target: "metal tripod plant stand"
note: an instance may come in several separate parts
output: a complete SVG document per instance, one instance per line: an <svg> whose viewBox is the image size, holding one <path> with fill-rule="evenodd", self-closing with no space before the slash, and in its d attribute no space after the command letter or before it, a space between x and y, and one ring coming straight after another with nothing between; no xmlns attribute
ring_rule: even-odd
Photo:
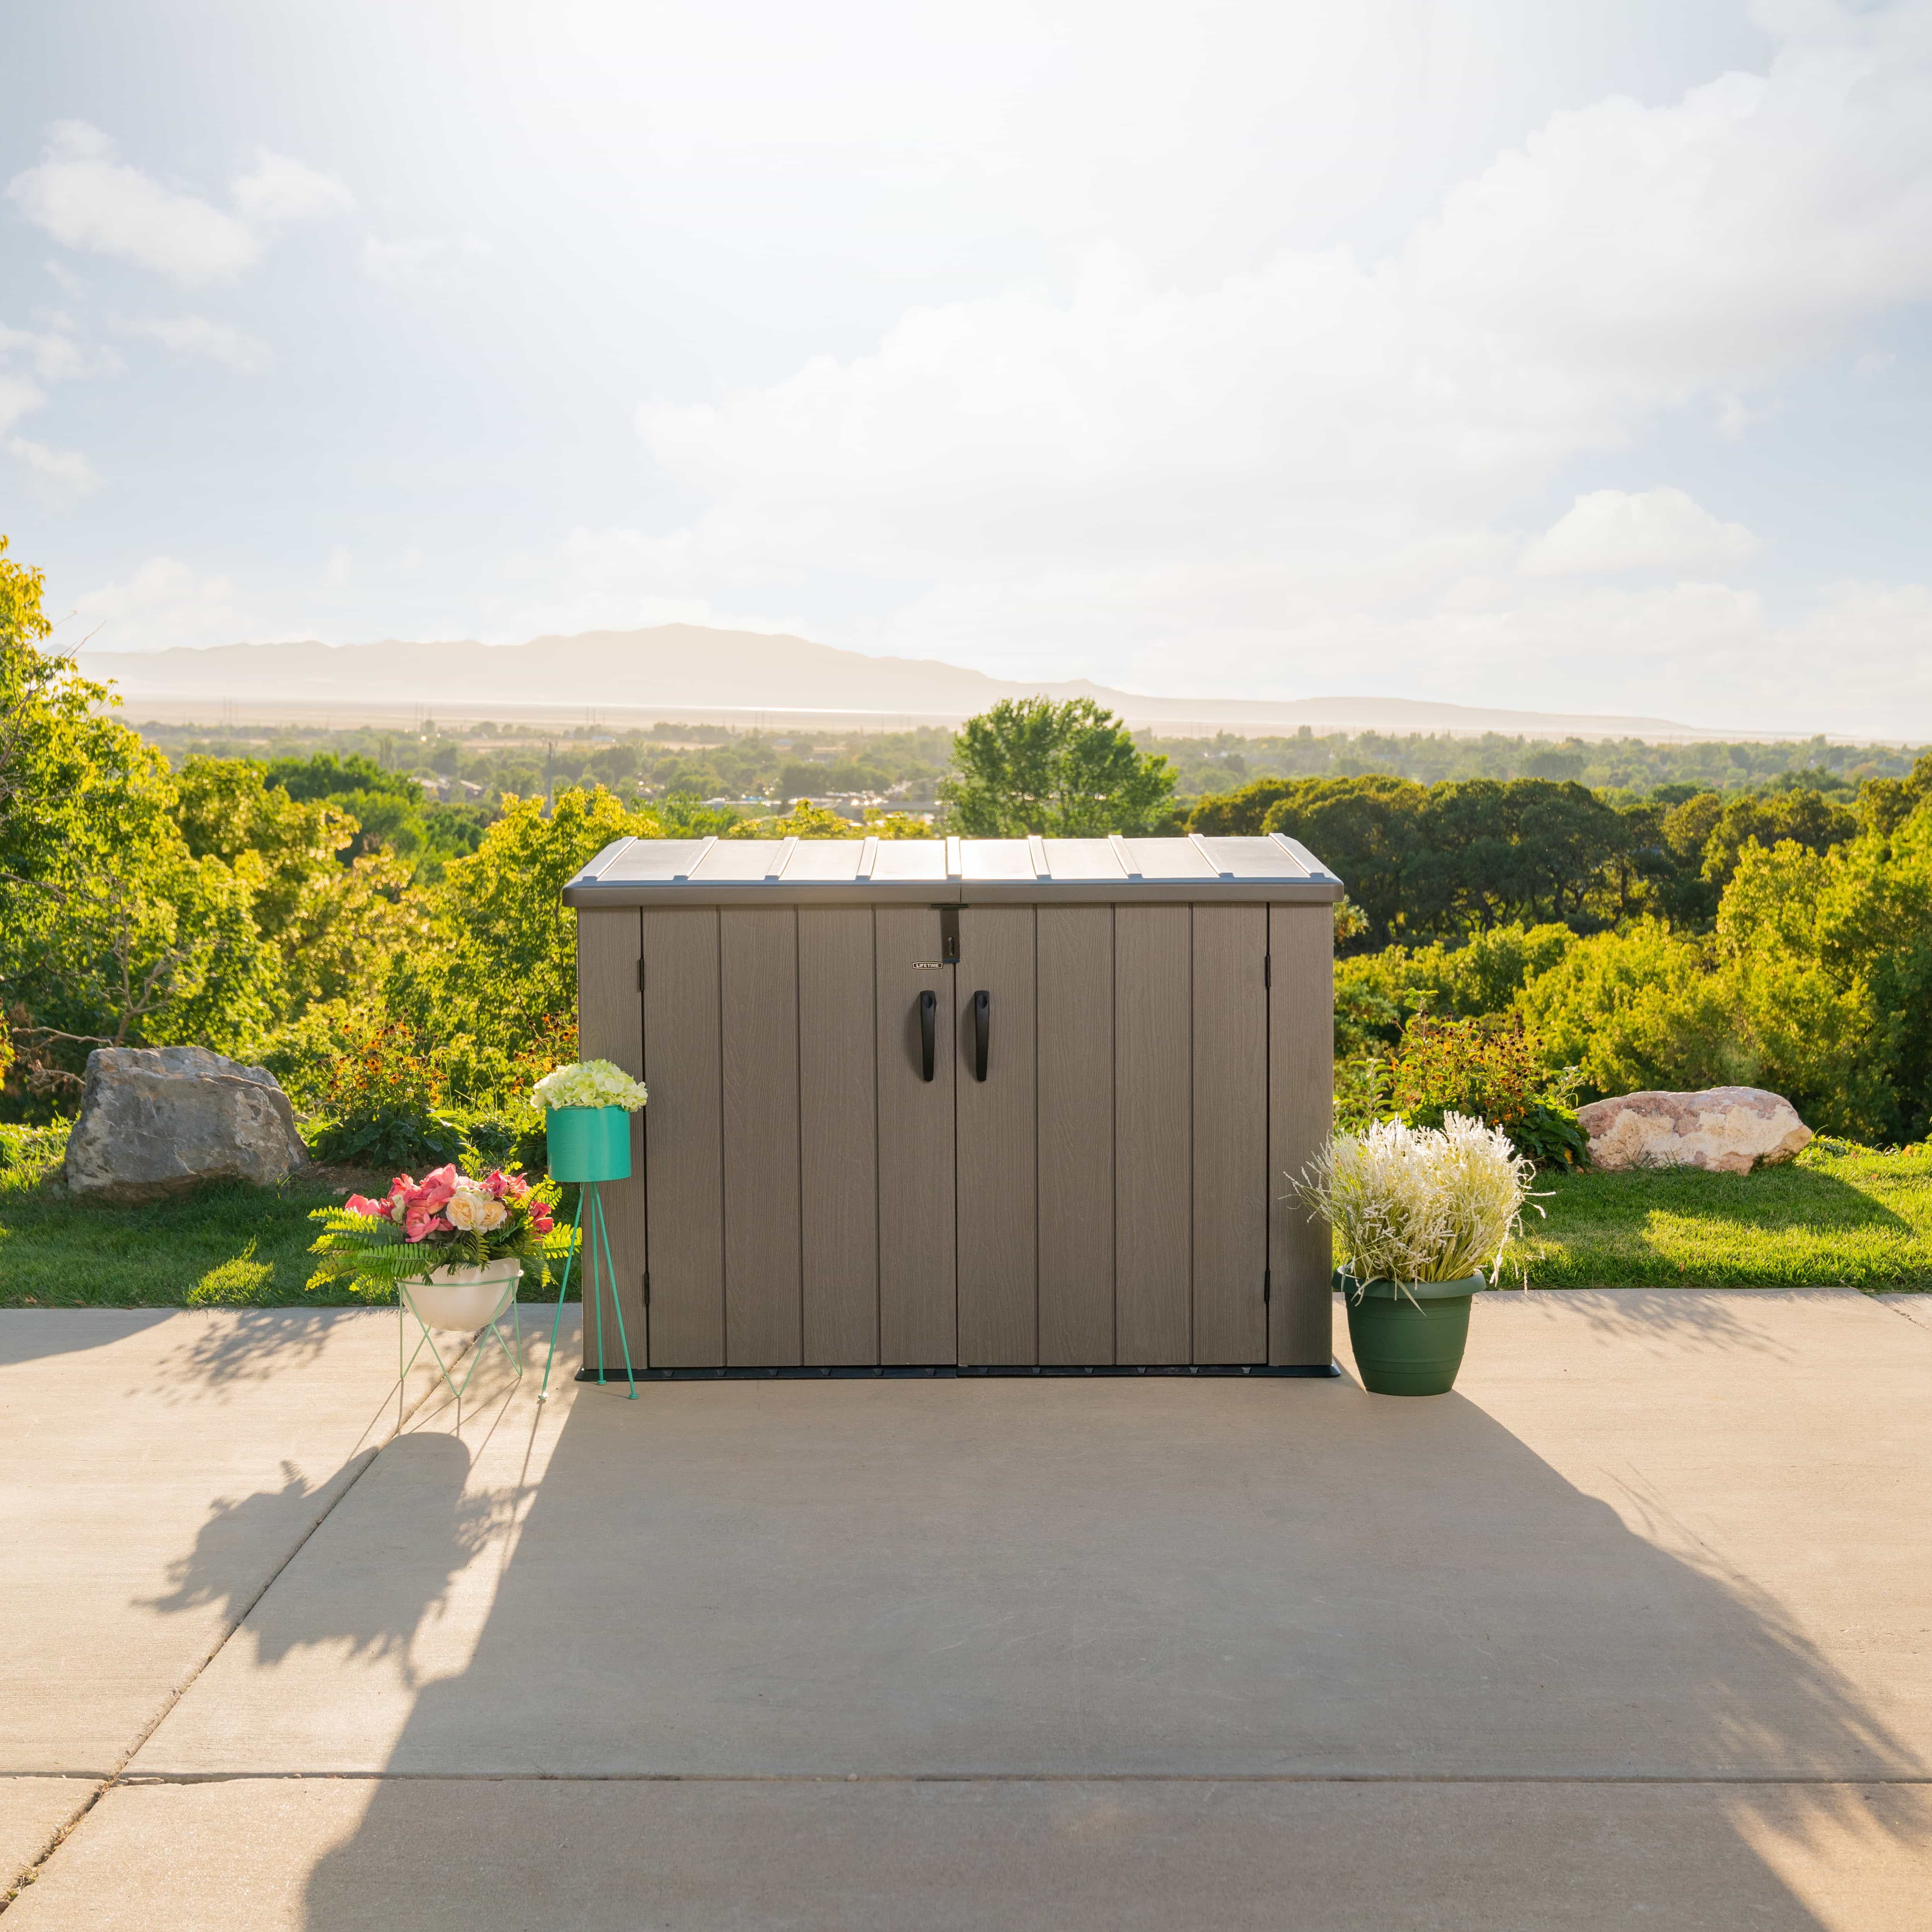
<svg viewBox="0 0 1932 1932"><path fill-rule="evenodd" d="M485 1333L495 1339L514 1372L513 1380L520 1380L524 1372L518 1309L514 1286L520 1271L517 1264L511 1262L508 1277L510 1285L507 1304L471 1331L475 1337L470 1365L460 1384L455 1382L432 1333L433 1322L425 1316L411 1288L422 1286L406 1281L398 1282L399 1387L399 1412L408 1373L427 1346L444 1382L459 1406L485 1350L482 1340ZM404 1359L407 1342L405 1311L418 1323L419 1338L414 1349ZM501 1325L507 1316L511 1324L514 1342L504 1336ZM500 1273L490 1277L494 1282L506 1277Z"/></svg>
<svg viewBox="0 0 1932 1932"><path fill-rule="evenodd" d="M625 1108L552 1108L547 1114L549 1171L553 1179L578 1184L580 1195L570 1252L567 1253L538 1401L544 1401L572 1269L580 1250L584 1257L580 1279L583 1302L595 1324L598 1383L606 1382L602 1316L604 1290L608 1284L632 1400L638 1394L600 1192L601 1182L630 1177L630 1114Z"/></svg>

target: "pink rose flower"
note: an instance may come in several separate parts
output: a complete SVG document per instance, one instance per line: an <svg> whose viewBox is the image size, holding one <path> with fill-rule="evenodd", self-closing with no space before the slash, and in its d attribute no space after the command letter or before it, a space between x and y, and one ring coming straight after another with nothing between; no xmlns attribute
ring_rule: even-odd
<svg viewBox="0 0 1932 1932"><path fill-rule="evenodd" d="M349 1196L345 1204L346 1211L367 1216L384 1217L388 1214L388 1207L386 1202L372 1199L357 1193Z"/></svg>
<svg viewBox="0 0 1932 1932"><path fill-rule="evenodd" d="M406 1238L410 1243L419 1242L431 1233L448 1229L451 1224L438 1214L418 1206L410 1208L404 1223Z"/></svg>
<svg viewBox="0 0 1932 1932"><path fill-rule="evenodd" d="M449 1201L455 1192L458 1178L454 1164L448 1164L425 1175L416 1196L416 1204L432 1210L440 1209Z"/></svg>

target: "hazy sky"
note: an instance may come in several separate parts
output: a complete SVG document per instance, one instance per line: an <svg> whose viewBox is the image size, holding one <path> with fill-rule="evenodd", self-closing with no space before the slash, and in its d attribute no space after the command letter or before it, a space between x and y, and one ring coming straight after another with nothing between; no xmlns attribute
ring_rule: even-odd
<svg viewBox="0 0 1932 1932"><path fill-rule="evenodd" d="M1932 734L1932 0L947 0L507 4L425 0L25 0L0 26L0 527L101 649L296 637L525 637L676 618L775 629L1024 677L1084 675L1152 692L1240 696L1360 692L1669 715L1708 724Z"/></svg>

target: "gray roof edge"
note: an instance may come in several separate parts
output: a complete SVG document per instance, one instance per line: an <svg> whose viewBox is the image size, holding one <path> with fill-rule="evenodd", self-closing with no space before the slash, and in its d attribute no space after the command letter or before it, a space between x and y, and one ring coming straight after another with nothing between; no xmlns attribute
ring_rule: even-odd
<svg viewBox="0 0 1932 1932"><path fill-rule="evenodd" d="M619 909L645 906L697 908L726 905L905 905L1263 904L1329 905L1344 896L1340 882L1325 878L1293 880L1231 880L1205 878L1062 881L1016 880L764 880L615 882L574 880L562 890L562 904L577 909Z"/></svg>

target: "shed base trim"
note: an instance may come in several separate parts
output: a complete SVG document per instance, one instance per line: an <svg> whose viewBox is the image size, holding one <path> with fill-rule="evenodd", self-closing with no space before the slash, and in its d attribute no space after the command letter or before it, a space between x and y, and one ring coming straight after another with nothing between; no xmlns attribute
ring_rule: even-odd
<svg viewBox="0 0 1932 1932"><path fill-rule="evenodd" d="M634 1372L637 1380L659 1382L777 1379L793 1380L996 1376L1023 1378L1175 1376L1336 1378L1342 1372L1333 1360L1324 1365L1106 1365L1102 1366L1026 1365L998 1366L946 1366L638 1368ZM596 1370L580 1369L575 1378L580 1382L618 1382L626 1378L622 1364L606 1370L602 1378Z"/></svg>

